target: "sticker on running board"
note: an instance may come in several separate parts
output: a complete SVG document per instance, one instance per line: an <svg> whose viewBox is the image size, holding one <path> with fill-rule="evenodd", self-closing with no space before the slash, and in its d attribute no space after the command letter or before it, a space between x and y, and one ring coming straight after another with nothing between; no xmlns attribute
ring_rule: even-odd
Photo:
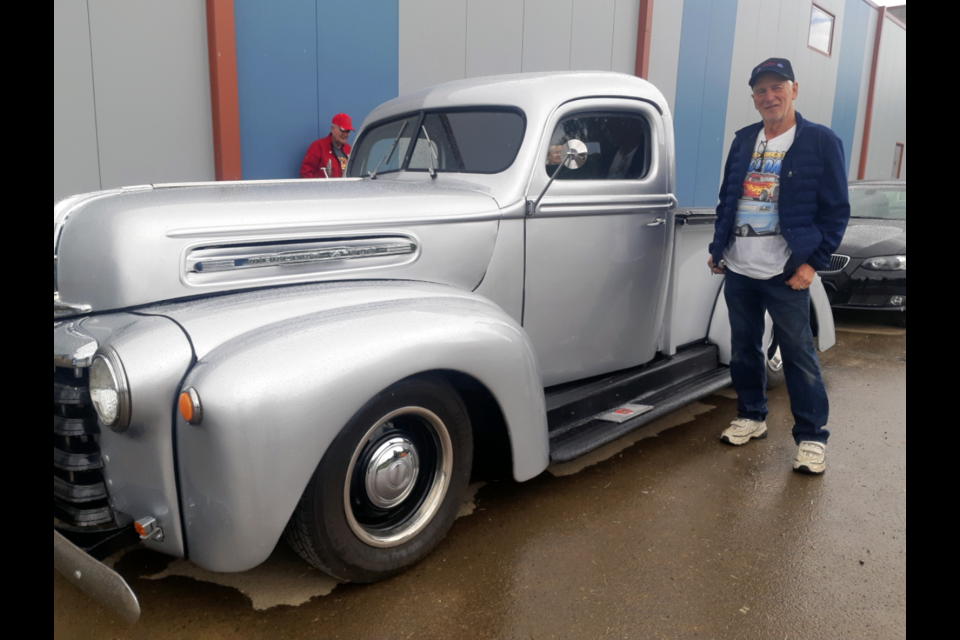
<svg viewBox="0 0 960 640"><path fill-rule="evenodd" d="M635 405L631 404L624 406L617 410L598 417L597 419L603 421L621 424L635 418L652 411L655 407L643 405Z"/></svg>

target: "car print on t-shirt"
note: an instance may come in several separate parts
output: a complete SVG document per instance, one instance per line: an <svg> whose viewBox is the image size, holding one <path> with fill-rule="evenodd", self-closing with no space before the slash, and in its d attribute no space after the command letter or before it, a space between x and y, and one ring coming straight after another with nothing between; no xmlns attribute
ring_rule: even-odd
<svg viewBox="0 0 960 640"><path fill-rule="evenodd" d="M781 235L779 216L780 173L786 152L767 150L762 142L759 149L754 154L750 169L743 187L743 198L739 202L735 235L741 238L775 236Z"/></svg>

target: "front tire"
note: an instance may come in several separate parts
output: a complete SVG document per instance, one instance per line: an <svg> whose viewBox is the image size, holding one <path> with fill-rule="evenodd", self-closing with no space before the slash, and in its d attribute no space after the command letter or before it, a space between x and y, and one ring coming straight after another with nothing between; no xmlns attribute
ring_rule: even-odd
<svg viewBox="0 0 960 640"><path fill-rule="evenodd" d="M401 382L378 395L338 435L323 458L284 535L288 543L309 563L339 580L354 583L372 583L400 574L424 559L448 533L460 509L470 478L473 455L472 429L464 403L454 389L439 376L424 376Z"/></svg>

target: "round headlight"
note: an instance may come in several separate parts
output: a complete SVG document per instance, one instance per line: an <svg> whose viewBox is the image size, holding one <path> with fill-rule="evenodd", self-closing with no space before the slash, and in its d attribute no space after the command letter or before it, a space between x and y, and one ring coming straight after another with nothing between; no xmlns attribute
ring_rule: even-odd
<svg viewBox="0 0 960 640"><path fill-rule="evenodd" d="M94 359L90 372L90 393L92 402L101 421L108 427L116 432L121 432L129 428L131 402L129 389L124 370L117 354L107 346L99 350Z"/></svg>
<svg viewBox="0 0 960 640"><path fill-rule="evenodd" d="M864 268L871 270L888 271L906 271L907 260L905 255L903 256L877 257L869 259L863 263Z"/></svg>

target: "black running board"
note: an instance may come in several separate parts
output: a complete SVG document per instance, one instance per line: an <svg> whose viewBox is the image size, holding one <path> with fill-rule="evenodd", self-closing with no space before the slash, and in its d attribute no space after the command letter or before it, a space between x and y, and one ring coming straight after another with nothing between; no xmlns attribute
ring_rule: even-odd
<svg viewBox="0 0 960 640"><path fill-rule="evenodd" d="M719 366L713 370L682 381L663 389L639 396L631 402L654 407L651 411L621 424L598 420L599 414L574 426L550 433L551 462L556 463L569 462L592 452L654 422L659 419L731 385L732 381L728 368Z"/></svg>

